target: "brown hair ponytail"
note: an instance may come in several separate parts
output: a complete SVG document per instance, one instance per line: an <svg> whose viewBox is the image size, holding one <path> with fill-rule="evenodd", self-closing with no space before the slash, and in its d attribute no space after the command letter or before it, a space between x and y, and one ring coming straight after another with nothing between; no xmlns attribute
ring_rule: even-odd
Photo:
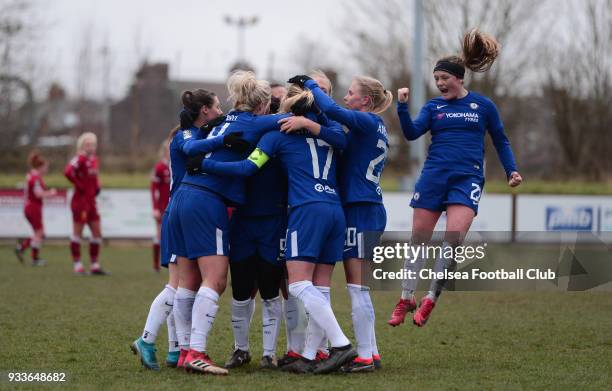
<svg viewBox="0 0 612 391"><path fill-rule="evenodd" d="M192 91L184 91L181 96L181 101L184 107L180 114L180 127L184 129L191 127L197 118L203 106L210 107L214 104L216 93L203 89L196 89Z"/></svg>
<svg viewBox="0 0 612 391"><path fill-rule="evenodd" d="M490 69L499 54L501 46L492 35L481 32L477 28L473 28L464 35L462 46L462 54L464 66L474 72L485 72Z"/></svg>
<svg viewBox="0 0 612 391"><path fill-rule="evenodd" d="M465 67L473 72L485 72L489 70L498 56L500 51L501 45L490 35L480 31L475 27L466 33L463 37L460 56L453 55L442 58L435 64L434 71L443 71L452 74L460 79L464 79Z"/></svg>

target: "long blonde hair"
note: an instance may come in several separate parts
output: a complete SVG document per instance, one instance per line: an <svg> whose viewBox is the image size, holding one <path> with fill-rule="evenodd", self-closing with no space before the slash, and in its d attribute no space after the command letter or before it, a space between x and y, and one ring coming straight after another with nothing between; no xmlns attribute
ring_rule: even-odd
<svg viewBox="0 0 612 391"><path fill-rule="evenodd" d="M382 113L389 107L393 100L393 96L391 92L385 89L380 81L371 77L365 76L358 76L353 79L359 87L360 93L361 95L370 97L370 103L368 109L368 111L378 114Z"/></svg>
<svg viewBox="0 0 612 391"><path fill-rule="evenodd" d="M227 82L227 86L229 94L229 99L232 103L234 109L242 111L253 112L260 104L269 104L271 97L271 88L269 82L264 80L258 80L253 72L249 71L238 71L232 73Z"/></svg>

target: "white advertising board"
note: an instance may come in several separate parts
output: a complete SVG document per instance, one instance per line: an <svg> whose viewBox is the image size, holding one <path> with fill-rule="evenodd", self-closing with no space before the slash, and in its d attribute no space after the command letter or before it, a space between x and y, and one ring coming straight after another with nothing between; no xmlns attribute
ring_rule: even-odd
<svg viewBox="0 0 612 391"><path fill-rule="evenodd" d="M101 218L103 236L109 238L146 238L153 237L155 230L155 225L152 216L152 209L150 193L146 190L103 190L97 200L98 208ZM31 233L31 229L23 213L23 192L19 190L0 190L0 237L5 238L28 237ZM71 191L61 197L56 197L50 201L46 199L43 211L44 224L46 237L51 238L68 238L72 230L72 218L70 210Z"/></svg>
<svg viewBox="0 0 612 391"><path fill-rule="evenodd" d="M606 196L518 195L517 200L517 231L522 232L538 231L542 232L565 231L612 232L612 197ZM102 222L103 236L109 238L149 238L153 236L155 227L151 212L151 202L149 190L110 190L103 190L98 199L98 206ZM471 231L511 232L512 201L510 195L490 194L485 193L480 200L479 213L471 227ZM20 189L0 190L0 238L26 237L30 234L30 228L23 214L23 193ZM71 231L70 192L60 194L51 200L45 202L44 213L44 224L47 237L54 238L68 238ZM410 192L388 192L383 195L387 214L387 231L400 232L411 231L413 210L409 205L412 196ZM439 232L445 229L446 219L444 213L436 227Z"/></svg>

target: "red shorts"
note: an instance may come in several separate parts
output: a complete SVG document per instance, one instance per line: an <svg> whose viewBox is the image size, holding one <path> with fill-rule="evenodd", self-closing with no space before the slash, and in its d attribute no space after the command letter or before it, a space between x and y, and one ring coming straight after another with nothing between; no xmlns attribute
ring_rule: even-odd
<svg viewBox="0 0 612 391"><path fill-rule="evenodd" d="M24 212L26 218L32 227L34 231L43 230L44 228L43 224L42 211L42 206L34 205L30 205L25 207Z"/></svg>
<svg viewBox="0 0 612 391"><path fill-rule="evenodd" d="M74 223L79 223L84 224L88 223L99 222L100 218L95 201L84 202L83 200L76 199L73 197L71 204L71 209Z"/></svg>

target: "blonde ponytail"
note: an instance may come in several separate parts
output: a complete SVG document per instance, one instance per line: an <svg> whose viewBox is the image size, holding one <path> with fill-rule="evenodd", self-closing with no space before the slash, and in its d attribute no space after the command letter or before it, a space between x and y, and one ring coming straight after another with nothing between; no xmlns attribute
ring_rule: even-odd
<svg viewBox="0 0 612 391"><path fill-rule="evenodd" d="M370 97L371 102L368 108L368 111L379 114L387 110L393 100L393 95L390 91L386 90L379 80L366 76L359 76L354 78L360 89L361 95Z"/></svg>

